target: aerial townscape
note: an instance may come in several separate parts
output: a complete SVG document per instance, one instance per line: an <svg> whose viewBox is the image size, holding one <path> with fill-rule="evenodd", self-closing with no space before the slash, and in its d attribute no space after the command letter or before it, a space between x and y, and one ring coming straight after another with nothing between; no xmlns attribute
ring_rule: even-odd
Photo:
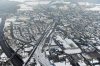
<svg viewBox="0 0 100 66"><path fill-rule="evenodd" d="M13 0L5 1L7 0L2 0L3 3L0 3L0 66L100 66L100 5L99 3L89 2L86 0L39 0L25 0L20 2L16 0L15 1ZM5 2L7 2L6 5L1 5Z"/></svg>

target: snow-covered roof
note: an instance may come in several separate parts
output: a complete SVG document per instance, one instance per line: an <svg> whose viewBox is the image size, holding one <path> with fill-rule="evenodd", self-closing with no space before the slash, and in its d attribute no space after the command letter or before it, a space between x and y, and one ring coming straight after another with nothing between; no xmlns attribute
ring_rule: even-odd
<svg viewBox="0 0 100 66"><path fill-rule="evenodd" d="M5 58L3 57L7 58L7 57L4 52L3 54L2 52L1 57L1 58Z"/></svg>
<svg viewBox="0 0 100 66"><path fill-rule="evenodd" d="M54 41L52 39L51 45L56 45Z"/></svg>
<svg viewBox="0 0 100 66"><path fill-rule="evenodd" d="M50 55L48 50L47 52L46 50L46 55Z"/></svg>
<svg viewBox="0 0 100 66"><path fill-rule="evenodd" d="M78 47L71 39L65 38L65 40L68 45L73 44L74 47Z"/></svg>
<svg viewBox="0 0 100 66"><path fill-rule="evenodd" d="M78 47L72 40L67 38L63 39L58 35L57 34L56 40L59 40L63 46L65 48L67 48L63 51L68 54L81 53L80 47L79 49Z"/></svg>
<svg viewBox="0 0 100 66"><path fill-rule="evenodd" d="M28 47L30 48L25 48L24 50L26 51L30 51L34 48L32 47Z"/></svg>
<svg viewBox="0 0 100 66"><path fill-rule="evenodd" d="M96 46L96 48L100 50L100 46Z"/></svg>
<svg viewBox="0 0 100 66"><path fill-rule="evenodd" d="M67 48L71 48L70 44L71 45L73 45L73 47L78 47L72 40L67 38L63 39L58 35L56 36L56 40L57 40L61 41L61 45L62 43L64 47Z"/></svg>
<svg viewBox="0 0 100 66"><path fill-rule="evenodd" d="M94 59L92 59L94 60L89 62L93 63L99 63L99 61Z"/></svg>
<svg viewBox="0 0 100 66"><path fill-rule="evenodd" d="M64 39L62 39L58 34L56 40L62 41L61 42L61 44L66 48L70 47L66 42Z"/></svg>
<svg viewBox="0 0 100 66"><path fill-rule="evenodd" d="M81 53L81 51L78 47L77 49L70 49L64 50L65 53L70 54Z"/></svg>

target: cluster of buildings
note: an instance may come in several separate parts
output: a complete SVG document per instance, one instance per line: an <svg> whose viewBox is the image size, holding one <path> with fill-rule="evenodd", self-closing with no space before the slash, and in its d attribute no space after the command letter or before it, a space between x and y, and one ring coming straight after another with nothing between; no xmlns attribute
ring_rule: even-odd
<svg viewBox="0 0 100 66"><path fill-rule="evenodd" d="M5 24L4 31L5 37L10 46L19 54L21 55L24 62L26 62L32 51L36 45L40 38L44 40L38 47L30 60L28 64L28 66L70 66L100 66L100 30L100 26L99 22L100 18L100 12L98 8L97 10L95 9L99 7L99 5L97 6L94 4L92 4L85 2L74 3L61 1L62 2L56 1L45 1L37 2L30 0L31 1L27 0L29 1L25 1L17 6L21 7L17 10L17 13L9 18L6 19ZM3 52L0 56L2 59L0 60L6 62L6 59L9 60ZM50 31L46 30L52 23L57 23L56 27L54 29L54 26L51 26ZM46 32L51 32L43 38L40 37ZM16 50L20 49L19 50L19 51Z"/></svg>

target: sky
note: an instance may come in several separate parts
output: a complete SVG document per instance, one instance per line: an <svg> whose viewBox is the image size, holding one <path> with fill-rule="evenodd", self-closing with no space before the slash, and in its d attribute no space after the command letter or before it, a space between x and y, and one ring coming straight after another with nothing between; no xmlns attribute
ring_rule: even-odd
<svg viewBox="0 0 100 66"><path fill-rule="evenodd" d="M8 0L11 1L15 1L22 2L26 0Z"/></svg>
<svg viewBox="0 0 100 66"><path fill-rule="evenodd" d="M86 1L96 3L100 3L100 0L65 0L68 1ZM15 1L22 2L26 0L9 0L11 1ZM36 1L37 1L38 0L36 0Z"/></svg>

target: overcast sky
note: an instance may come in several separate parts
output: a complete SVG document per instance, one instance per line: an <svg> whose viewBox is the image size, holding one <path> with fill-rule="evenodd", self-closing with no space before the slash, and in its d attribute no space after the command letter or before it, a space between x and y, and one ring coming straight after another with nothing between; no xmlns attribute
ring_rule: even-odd
<svg viewBox="0 0 100 66"><path fill-rule="evenodd" d="M100 0L65 0L68 1L86 1L94 3L100 3ZM26 0L9 0L11 1L15 1L22 2ZM33 0L36 1L38 0ZM58 0L58 1L59 1L60 0Z"/></svg>
<svg viewBox="0 0 100 66"><path fill-rule="evenodd" d="M11 1L15 1L22 2L26 0L9 0Z"/></svg>

